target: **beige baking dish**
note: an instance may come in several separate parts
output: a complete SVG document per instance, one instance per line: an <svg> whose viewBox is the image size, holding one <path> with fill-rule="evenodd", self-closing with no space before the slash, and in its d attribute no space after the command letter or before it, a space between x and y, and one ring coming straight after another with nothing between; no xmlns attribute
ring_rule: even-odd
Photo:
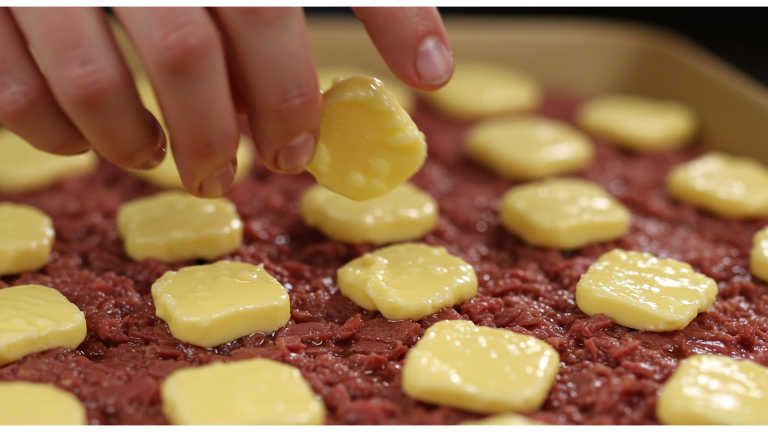
<svg viewBox="0 0 768 432"><path fill-rule="evenodd" d="M685 101L696 108L702 119L702 143L711 148L754 157L768 164L768 90L757 82L681 36L660 29L605 20L510 18L445 19L455 57L480 60L510 65L528 71L539 79L549 88L566 89L579 95L587 96L612 91L624 91ZM364 31L361 22L351 18L309 17L309 34L315 62L319 65L355 65L383 72L387 68Z"/></svg>

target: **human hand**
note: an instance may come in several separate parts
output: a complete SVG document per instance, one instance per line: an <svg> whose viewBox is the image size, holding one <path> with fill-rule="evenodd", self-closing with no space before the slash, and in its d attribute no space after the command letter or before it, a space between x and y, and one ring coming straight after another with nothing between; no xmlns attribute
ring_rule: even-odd
<svg viewBox="0 0 768 432"><path fill-rule="evenodd" d="M272 171L287 174L300 173L312 158L319 130L322 100L309 47L303 11L299 8L114 8L114 12L134 44L156 92L174 146L173 153L184 187L196 196L213 197L228 192L236 170L235 154L240 135L236 113L246 112L254 142L264 164ZM80 153L92 148L106 159L127 169L150 169L161 162L165 154L166 137L158 121L142 105L129 70L110 31L108 20L99 8L0 8L0 122L41 150L64 155ZM353 8L389 67L406 84L418 90L434 90L446 83L452 73L453 63L445 30L436 8Z"/></svg>

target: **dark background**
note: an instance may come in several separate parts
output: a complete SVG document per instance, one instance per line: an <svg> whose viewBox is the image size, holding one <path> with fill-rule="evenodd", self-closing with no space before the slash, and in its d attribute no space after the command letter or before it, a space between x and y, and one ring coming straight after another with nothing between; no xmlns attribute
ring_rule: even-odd
<svg viewBox="0 0 768 432"><path fill-rule="evenodd" d="M683 34L768 86L768 8L714 8L710 7L674 8L551 8L525 7L507 8L489 7L487 8L439 8L443 16L459 16L463 15L478 16L486 15L523 17L528 16L538 16L551 17L560 16L610 18L661 27ZM348 8L306 8L308 14L353 14Z"/></svg>

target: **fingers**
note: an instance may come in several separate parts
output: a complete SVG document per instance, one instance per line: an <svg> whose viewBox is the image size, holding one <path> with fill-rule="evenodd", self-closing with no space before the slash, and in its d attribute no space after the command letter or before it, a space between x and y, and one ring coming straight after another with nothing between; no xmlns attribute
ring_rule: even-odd
<svg viewBox="0 0 768 432"><path fill-rule="evenodd" d="M18 30L7 9L3 8L0 11L0 122L37 148L56 154L68 155L81 153L90 149L90 145L57 105L26 46L26 42Z"/></svg>
<svg viewBox="0 0 768 432"><path fill-rule="evenodd" d="M434 90L447 83L453 73L453 60L450 45L440 16L436 8L426 7L354 7L354 12L361 19L376 47L392 71L404 82L414 88L421 90Z"/></svg>
<svg viewBox="0 0 768 432"><path fill-rule="evenodd" d="M237 70L238 80L245 94L247 112L254 142L264 164L273 171L286 174L293 174L302 172L313 156L319 129L322 101L307 38L304 15L300 8L229 8L215 9L214 13L231 47Z"/></svg>
<svg viewBox="0 0 768 432"><path fill-rule="evenodd" d="M235 156L239 139L238 126L228 78L223 45L213 20L205 10L198 8L114 8L115 12L137 49L156 93L171 137L174 157L184 186L192 193L204 197L219 196L227 192L232 185L236 168Z"/></svg>
<svg viewBox="0 0 768 432"><path fill-rule="evenodd" d="M155 166L163 159L165 138L161 127L151 114L143 108L127 67L120 56L104 16L99 8L13 8L12 13L22 32L36 54L54 97L68 117L97 152L110 161L127 168L147 169ZM49 107L36 109L47 110L56 120L55 110ZM43 119L37 118L35 124L38 128ZM56 124L65 124L59 118Z"/></svg>

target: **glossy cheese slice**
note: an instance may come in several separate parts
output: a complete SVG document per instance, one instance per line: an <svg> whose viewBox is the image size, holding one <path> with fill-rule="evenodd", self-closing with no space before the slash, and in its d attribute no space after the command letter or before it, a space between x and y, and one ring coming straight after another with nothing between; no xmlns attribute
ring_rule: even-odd
<svg viewBox="0 0 768 432"><path fill-rule="evenodd" d="M213 347L256 332L271 333L286 324L290 318L290 303L287 292L281 284L265 270L263 264L257 266L242 262L220 261L213 264L185 267L176 272L168 271L152 285L152 293L158 317L166 321L174 337L182 341L204 347Z"/></svg>
<svg viewBox="0 0 768 432"><path fill-rule="evenodd" d="M589 316L601 313L611 317L616 323L635 329L647 331L669 331L683 329L700 313L711 309L718 291L716 281L702 274L694 271L688 263L670 259L662 259L646 253L616 249L602 255L589 268L579 281L576 288L576 299L578 307Z"/></svg>
<svg viewBox="0 0 768 432"><path fill-rule="evenodd" d="M429 403L448 406L477 413L500 413L510 411L518 413L525 413L538 409L543 403L559 371L559 355L550 345L534 337L519 334L506 330L477 326L469 321L441 321L432 326L409 352L404 362L402 383L403 391L412 398Z"/></svg>
<svg viewBox="0 0 768 432"><path fill-rule="evenodd" d="M81 401L71 393L60 389L50 384L19 381L15 382L0 382L0 425L86 425L87 421L85 408Z"/></svg>
<svg viewBox="0 0 768 432"><path fill-rule="evenodd" d="M675 101L655 99L631 94L608 94L592 99L579 108L576 116L578 125L595 136L606 139L618 146L641 152L648 152L670 150L682 147L690 143L698 131L698 119L694 110L685 104Z"/></svg>
<svg viewBox="0 0 768 432"><path fill-rule="evenodd" d="M737 360L718 355L698 354L683 360L664 386L659 396L656 409L657 416L663 424L672 425L768 425L768 368L749 360Z"/></svg>
<svg viewBox="0 0 768 432"><path fill-rule="evenodd" d="M295 367L271 360L258 358L227 363L214 363L204 366L179 370L171 374L162 384L161 393L164 413L171 423L177 425L317 425L325 422L325 408L321 398L315 394L309 384Z"/></svg>
<svg viewBox="0 0 768 432"><path fill-rule="evenodd" d="M410 183L404 183L385 195L367 201L355 201L333 192L317 184L305 191L301 199L301 211L304 221L308 226L316 228L330 238L347 243L357 244L364 243L383 244L420 239L435 228L438 220L438 206L436 200L426 193Z"/></svg>
<svg viewBox="0 0 768 432"><path fill-rule="evenodd" d="M417 320L434 313L445 307L452 306L475 296L477 292L478 283L474 268L462 259L448 253L445 248L418 243L405 243L386 247L364 255L344 265L337 273L339 288L342 293L364 309L380 311L383 316L391 320L411 319Z"/></svg>
<svg viewBox="0 0 768 432"><path fill-rule="evenodd" d="M456 61L452 78L444 87L436 91L422 93L430 105L443 114L456 119L468 121L492 115L533 111L539 107L543 98L542 88L538 82L526 73L516 69L496 64L473 61Z"/></svg>
<svg viewBox="0 0 768 432"><path fill-rule="evenodd" d="M321 130L315 154L307 169L326 188L354 200L365 200L378 197L392 190L410 178L422 165L426 157L426 144L424 136L393 96L378 80L368 77L352 77L338 83L322 95L324 104L321 121Z"/></svg>
<svg viewBox="0 0 768 432"><path fill-rule="evenodd" d="M234 204L225 198L209 199L198 198L181 191L166 191L155 195L124 203L117 213L117 222L118 230L124 242L126 252L132 259L139 261L145 258L153 258L165 262L174 262L197 258L213 259L236 250L242 242L243 230L242 222Z"/></svg>
<svg viewBox="0 0 768 432"><path fill-rule="evenodd" d="M498 426L513 425L524 426L543 425L545 424L522 415L514 413L504 413L500 414L492 415L476 421L466 421L459 424L462 425L477 425Z"/></svg>
<svg viewBox="0 0 768 432"><path fill-rule="evenodd" d="M570 178L554 178L524 184L510 189L502 196L499 217L502 225L511 232L519 236L527 243L534 246L564 249L578 249L589 244L620 239L629 229L631 218L629 210L599 185L585 180Z"/></svg>
<svg viewBox="0 0 768 432"><path fill-rule="evenodd" d="M723 217L740 219L762 217L768 215L768 167L751 158L735 156L717 152L711 152L691 161L675 166L670 172L667 179L667 191L677 199Z"/></svg>
<svg viewBox="0 0 768 432"><path fill-rule="evenodd" d="M38 209L27 205L2 202L0 206L0 276L4 275L17 274L27 271L37 270L47 264L50 256L55 235L52 221L49 216Z"/></svg>
<svg viewBox="0 0 768 432"><path fill-rule="evenodd" d="M75 349L86 337L86 323L84 313L55 289L39 285L19 285L0 289L0 366L17 360L29 354L43 351L56 347Z"/></svg>
<svg viewBox="0 0 768 432"><path fill-rule="evenodd" d="M85 175L94 171L98 164L98 156L92 151L80 155L68 156L55 155L36 149L20 137L9 130L0 127L0 193L19 194L45 188L52 185L58 181L66 178Z"/></svg>
<svg viewBox="0 0 768 432"><path fill-rule="evenodd" d="M524 180L530 180L580 172L592 162L594 155L594 145L587 135L564 122L535 116L518 116L487 119L476 124L469 131L467 137L466 151L469 157L505 178Z"/></svg>

